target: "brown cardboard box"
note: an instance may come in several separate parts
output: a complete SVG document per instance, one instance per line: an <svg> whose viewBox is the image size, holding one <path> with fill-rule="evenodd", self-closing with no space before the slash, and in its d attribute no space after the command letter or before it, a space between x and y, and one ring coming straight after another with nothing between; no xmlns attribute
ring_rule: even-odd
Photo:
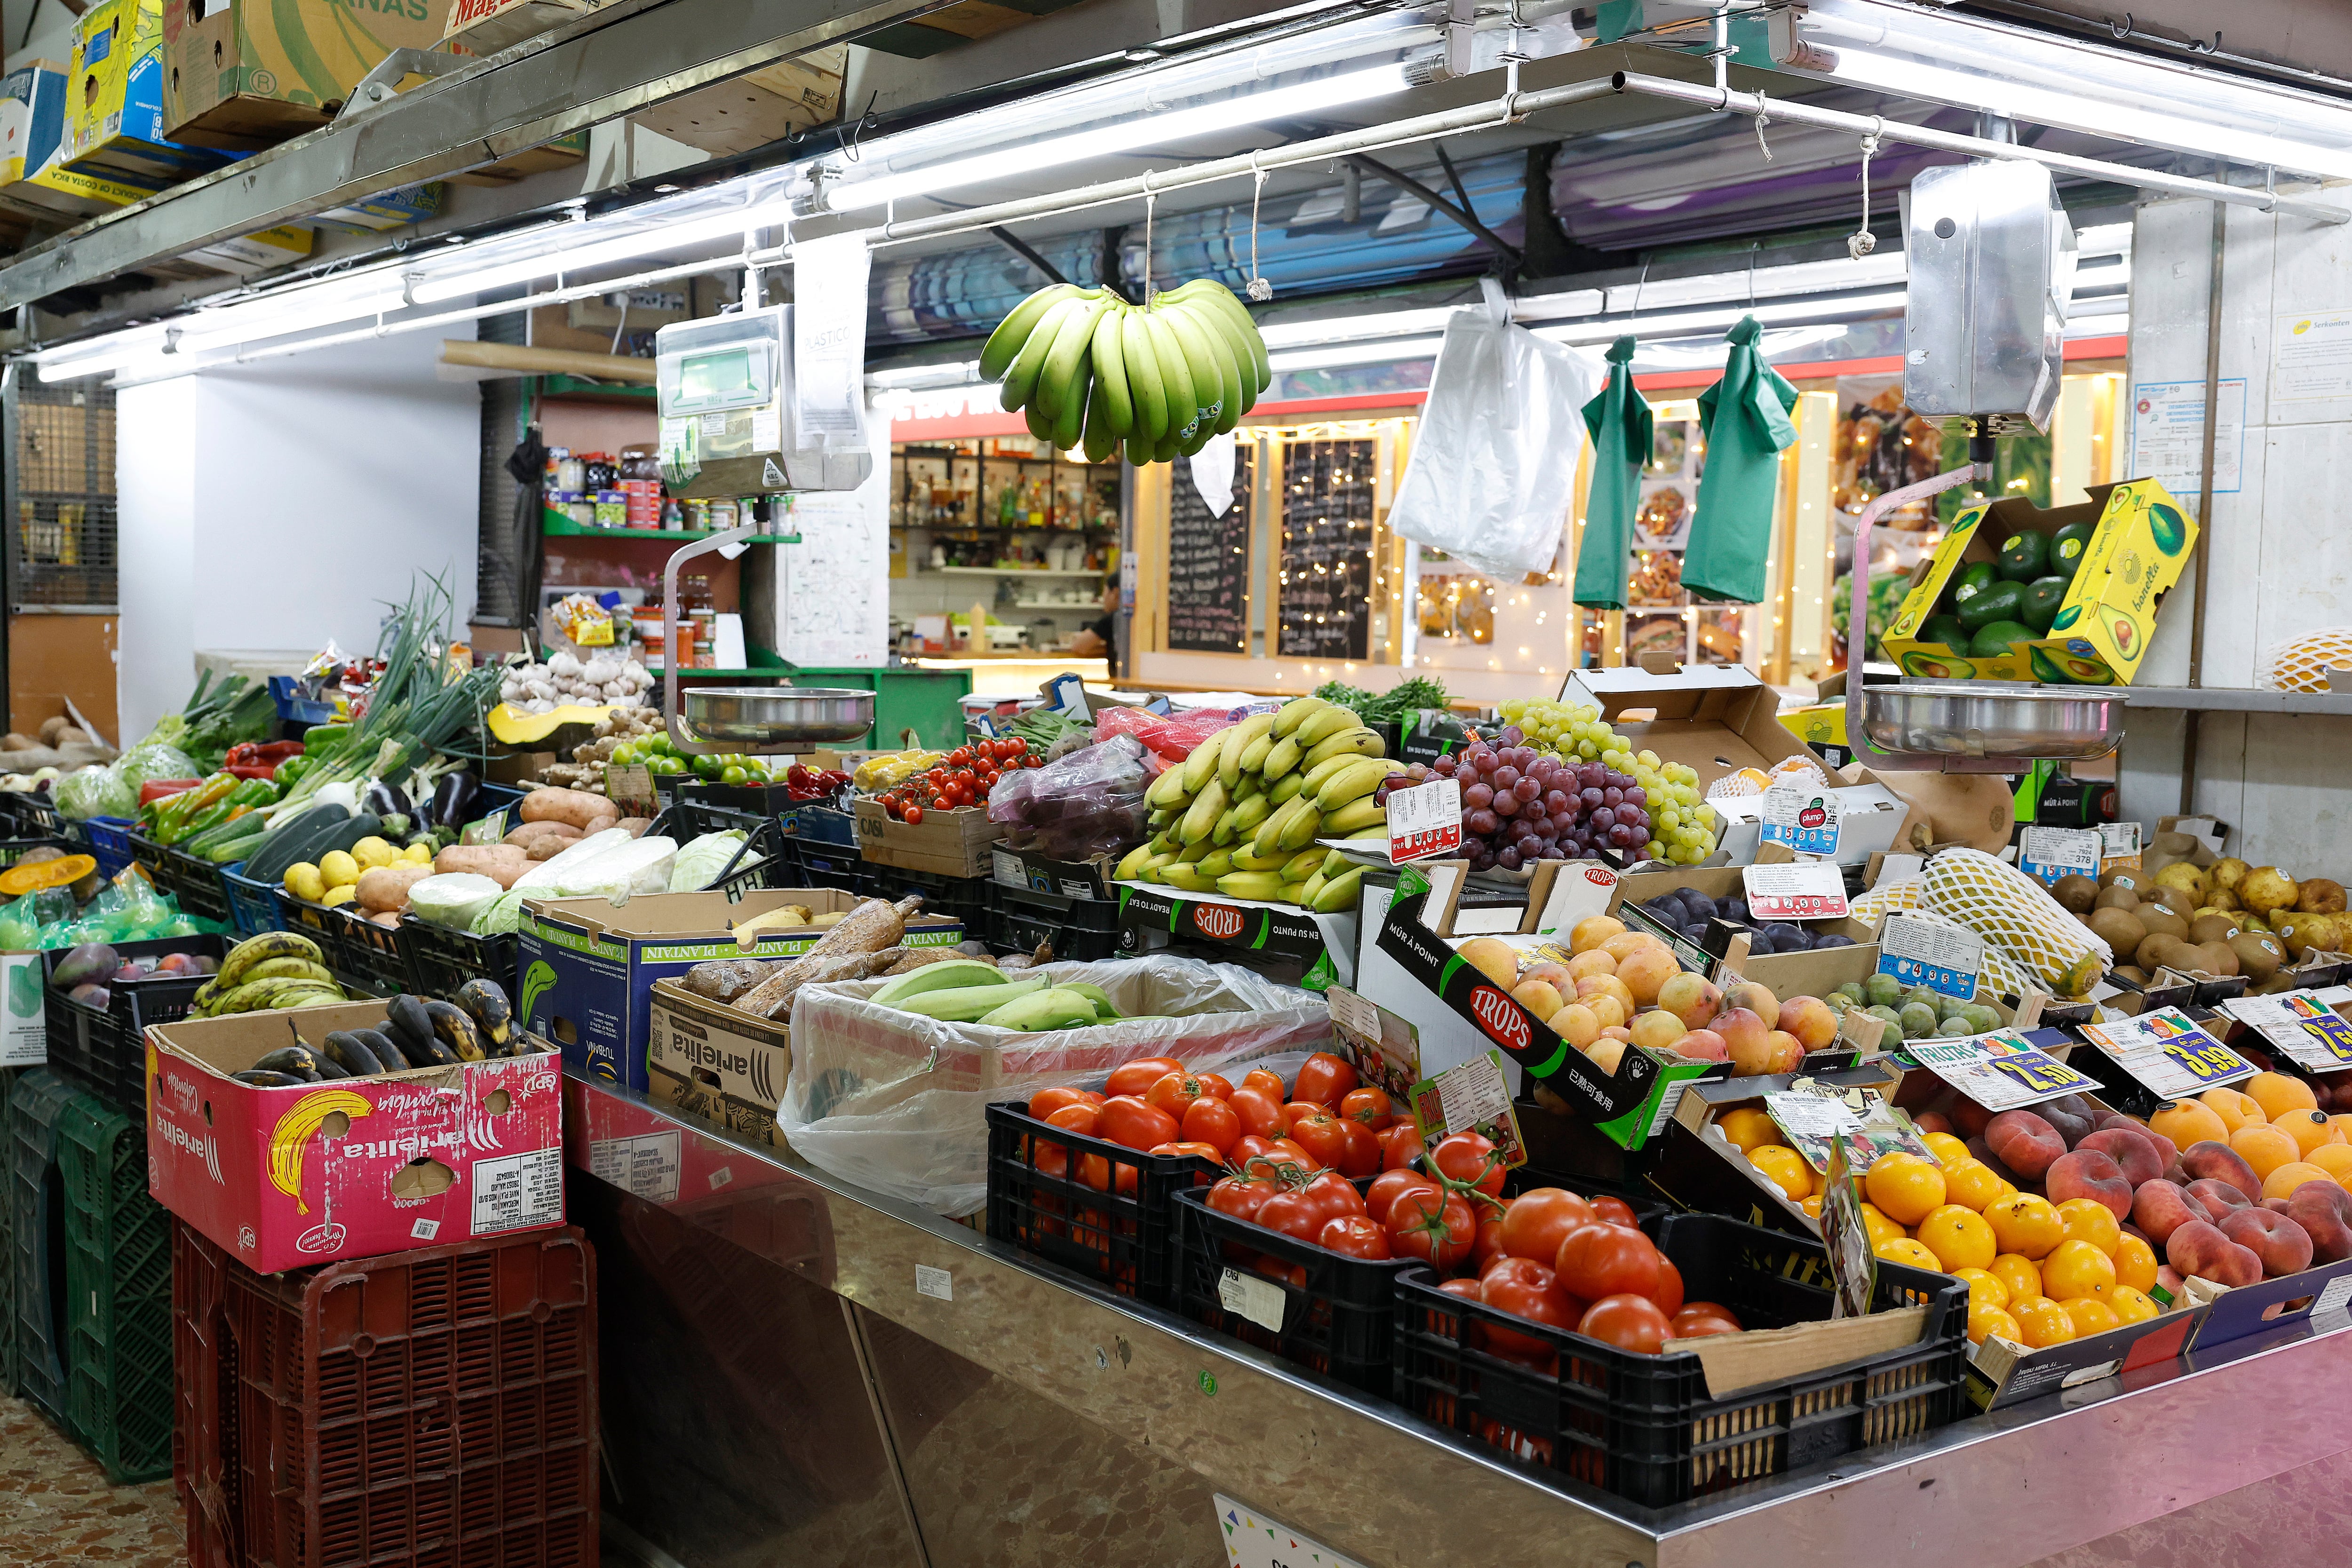
<svg viewBox="0 0 2352 1568"><path fill-rule="evenodd" d="M1726 967L1771 987L1777 995L1823 995L1843 983L1864 980L1876 970L1879 954L1874 926L1853 919L1822 928L1851 938L1855 945L1799 953L1751 954L1745 934L1734 938L1738 957L1713 958L1688 939L1654 928L1641 910L1625 908L1676 889L1690 889L1717 899L1743 894L1744 883L1740 867L1633 873L1618 879L1609 912L1633 928L1664 936L1686 965L1717 977Z"/></svg>
<svg viewBox="0 0 2352 1568"><path fill-rule="evenodd" d="M1839 770L1839 776L1853 784L1879 784L1902 798L1911 810L1911 819L1897 835L1896 847L1919 849L1958 844L1997 856L2010 845L2015 816L2014 793L2000 775L1904 772L1877 773L1858 763Z"/></svg>
<svg viewBox="0 0 2352 1568"><path fill-rule="evenodd" d="M1676 1103L1658 1162L1646 1177L1649 1185L1669 1203L1687 1211L1723 1215L1745 1223L1818 1239L1819 1226L1714 1128L1726 1112L1746 1106L1761 1107L1763 1094L1790 1088L1798 1074L1695 1082L1686 1087ZM1831 1085L1875 1089L1891 1102L1905 1076L1881 1060L1807 1076Z"/></svg>
<svg viewBox="0 0 2352 1568"><path fill-rule="evenodd" d="M442 41L457 43L475 54L492 54L598 9L602 0L451 0L443 16Z"/></svg>
<svg viewBox="0 0 2352 1568"><path fill-rule="evenodd" d="M1744 768L1766 769L1787 757L1811 757L1811 750L1778 720L1779 695L1751 672L1738 667L1704 666L1683 669L1663 661L1659 668L1585 669L1570 673L1560 700L1591 702L1635 751L1650 749L1666 761L1685 763L1698 772L1701 793L1717 779Z"/></svg>
<svg viewBox="0 0 2352 1568"><path fill-rule="evenodd" d="M989 876L992 870L992 845L1003 835L1002 826L989 821L984 807L973 805L943 812L925 812L921 823L910 824L891 819L878 800L857 800L855 808L861 858L872 863L958 878Z"/></svg>
<svg viewBox="0 0 2352 1568"><path fill-rule="evenodd" d="M246 152L271 145L329 122L361 79L397 48L432 49L440 37L442 16L427 0L394 0L373 6L322 0L216 0L211 6L174 4L164 6L163 118L168 135L188 144Z"/></svg>
<svg viewBox="0 0 2352 1568"><path fill-rule="evenodd" d="M772 65L656 105L631 117L634 123L675 141L712 153L741 154L779 140L794 132L828 123L839 115L848 45L835 45Z"/></svg>
<svg viewBox="0 0 2352 1568"><path fill-rule="evenodd" d="M791 1069L790 1024L761 1019L693 994L674 980L656 981L651 997L646 1064L649 1094L659 1102L673 1103L746 1141L779 1147L774 1116Z"/></svg>
<svg viewBox="0 0 2352 1568"><path fill-rule="evenodd" d="M562 169L584 161L587 154L587 132L576 132L467 172L448 176L449 183L477 186L498 187L512 184L530 175Z"/></svg>

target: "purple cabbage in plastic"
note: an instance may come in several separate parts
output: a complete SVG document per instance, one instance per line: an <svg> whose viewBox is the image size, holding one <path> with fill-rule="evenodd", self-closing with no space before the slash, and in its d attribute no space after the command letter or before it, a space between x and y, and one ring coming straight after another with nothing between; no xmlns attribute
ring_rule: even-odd
<svg viewBox="0 0 2352 1568"><path fill-rule="evenodd" d="M1006 847L1069 861L1119 853L1149 837L1144 795L1153 776L1150 752L1131 736L1123 734L1070 753L1044 767L1004 774L989 793L988 817L1007 828Z"/></svg>

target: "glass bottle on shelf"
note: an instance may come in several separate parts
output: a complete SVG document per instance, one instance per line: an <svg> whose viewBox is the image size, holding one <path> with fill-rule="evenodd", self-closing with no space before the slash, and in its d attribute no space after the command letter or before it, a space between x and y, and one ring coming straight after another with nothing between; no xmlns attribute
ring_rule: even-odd
<svg viewBox="0 0 2352 1568"><path fill-rule="evenodd" d="M999 525L1011 528L1015 523L1016 492L1015 481L1009 479L999 491Z"/></svg>

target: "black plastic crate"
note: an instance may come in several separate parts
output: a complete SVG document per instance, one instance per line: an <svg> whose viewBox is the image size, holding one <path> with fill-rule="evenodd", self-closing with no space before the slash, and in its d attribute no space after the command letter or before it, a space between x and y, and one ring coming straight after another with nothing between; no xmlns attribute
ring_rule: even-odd
<svg viewBox="0 0 2352 1568"><path fill-rule="evenodd" d="M682 848L698 837L716 832L742 831L748 837L718 876L699 890L739 892L787 885L773 879L782 868L778 859L783 838L773 818L698 801L677 800L667 807L646 832L674 837Z"/></svg>
<svg viewBox="0 0 2352 1568"><path fill-rule="evenodd" d="M228 892L220 866L190 855L174 847L165 847L137 833L129 835L135 860L147 868L158 890L174 898L183 912L226 923L229 917Z"/></svg>
<svg viewBox="0 0 2352 1568"><path fill-rule="evenodd" d="M1118 957L1118 907L1116 901L1073 897L991 882L992 926L986 939L992 948L1003 952L1033 953L1041 944L1049 946L1055 961L1097 962Z"/></svg>
<svg viewBox="0 0 2352 1568"><path fill-rule="evenodd" d="M13 825L12 837L58 837L67 836L68 821L47 789L25 791L0 791L0 816Z"/></svg>
<svg viewBox="0 0 2352 1568"><path fill-rule="evenodd" d="M474 979L487 979L517 994L518 934L512 931L485 936L436 925L408 914L402 922L416 994L453 1000L459 988Z"/></svg>
<svg viewBox="0 0 2352 1568"><path fill-rule="evenodd" d="M896 901L914 894L922 897L922 912L929 916L958 919L963 926L965 939L986 941L992 926L991 879L984 877L961 878L864 862L865 875L859 890Z"/></svg>
<svg viewBox="0 0 2352 1568"><path fill-rule="evenodd" d="M410 944L404 925L382 926L350 907L342 907L328 911L345 922L339 938L352 976L367 991L380 997L416 991L416 981L410 960Z"/></svg>
<svg viewBox="0 0 2352 1568"><path fill-rule="evenodd" d="M280 887L274 891L285 930L308 936L320 947L322 963L346 991L383 995L409 989L407 965L396 933L372 926L341 906L329 906L299 899ZM397 967L383 952L383 937L390 935Z"/></svg>
<svg viewBox="0 0 2352 1568"><path fill-rule="evenodd" d="M41 848L54 848L68 856L89 854L88 847L71 837L61 835L42 834L34 837L0 838L0 869L15 866L30 851Z"/></svg>
<svg viewBox="0 0 2352 1568"><path fill-rule="evenodd" d="M1925 1306L1924 1332L1915 1344L1713 1398L1699 1357L1689 1351L1644 1355L1526 1321L1442 1291L1428 1268L1416 1266L1396 1280L1394 1394L1413 1414L1645 1506L1664 1506L1750 1479L1784 1473L1931 1429L1961 1414L1968 1285L1947 1275L1880 1261L1872 1310ZM1661 1221L1656 1239L1682 1275L1685 1299L1722 1303L1748 1329L1770 1329L1830 1318L1825 1255L1820 1244L1711 1215L1676 1215ZM1549 1344L1557 1366L1508 1359L1473 1345L1483 1322Z"/></svg>
<svg viewBox="0 0 2352 1568"><path fill-rule="evenodd" d="M171 852L134 828L124 835L131 859L145 868L151 880L162 893L173 891L168 864Z"/></svg>
<svg viewBox="0 0 2352 1568"><path fill-rule="evenodd" d="M1148 1154L1109 1141L1076 1134L1028 1116L1022 1101L986 1105L988 1141L986 1234L1086 1277L1105 1289L1156 1305L1170 1304L1174 1271L1172 1200L1177 1194L1213 1181L1220 1173L1214 1163L1195 1156ZM1082 1179L1094 1173L1100 1184Z"/></svg>
<svg viewBox="0 0 2352 1568"><path fill-rule="evenodd" d="M868 869L855 845L843 846L823 841L799 838L788 834L782 838L781 869L776 886L825 888L852 892L870 891Z"/></svg>
<svg viewBox="0 0 2352 1568"><path fill-rule="evenodd" d="M76 1002L50 984L50 978L69 950L49 950L42 953L43 994L49 1068L64 1078L109 1103L145 1118L145 1026L182 1020L190 1011L196 993L210 975L163 976L118 983L107 981L110 997L104 1010ZM112 944L119 959L185 952L222 960L231 945L224 937L208 934Z"/></svg>
<svg viewBox="0 0 2352 1568"><path fill-rule="evenodd" d="M10 1097L6 1130L5 1199L10 1210L10 1255L6 1262L13 1274L17 1355L16 1369L21 1394L70 1436L76 1433L70 1418L65 1218L68 1199L58 1161L58 1124L69 1104L85 1098L61 1077L35 1068L18 1079Z"/></svg>

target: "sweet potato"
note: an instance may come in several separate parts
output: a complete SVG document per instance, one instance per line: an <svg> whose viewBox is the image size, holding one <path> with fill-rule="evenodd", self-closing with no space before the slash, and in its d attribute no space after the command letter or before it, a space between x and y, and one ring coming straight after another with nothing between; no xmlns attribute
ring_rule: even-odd
<svg viewBox="0 0 2352 1568"><path fill-rule="evenodd" d="M542 840L554 840L560 845L576 841L583 836L580 829L568 823L553 821L540 821L522 824L506 835L502 842L507 845L521 847L528 851Z"/></svg>
<svg viewBox="0 0 2352 1568"><path fill-rule="evenodd" d="M359 879L357 899L362 909L372 914L398 911L406 905L408 887L434 873L436 868L423 865L401 864L377 867L362 873Z"/></svg>
<svg viewBox="0 0 2352 1568"><path fill-rule="evenodd" d="M528 851L512 845L502 844L492 846L452 846L438 852L430 869L442 873L465 872L486 876L499 882L501 888L510 888L534 864ZM559 849L564 841L550 839Z"/></svg>
<svg viewBox="0 0 2352 1568"><path fill-rule="evenodd" d="M620 813L609 799L583 791L554 788L540 788L526 794L520 804L519 816L523 823L551 821L570 824L588 835L617 824Z"/></svg>

